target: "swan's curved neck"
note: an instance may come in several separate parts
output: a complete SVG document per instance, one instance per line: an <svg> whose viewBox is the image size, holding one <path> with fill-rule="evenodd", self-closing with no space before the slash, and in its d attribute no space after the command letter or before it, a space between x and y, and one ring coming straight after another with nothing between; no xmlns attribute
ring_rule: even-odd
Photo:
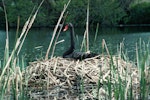
<svg viewBox="0 0 150 100"><path fill-rule="evenodd" d="M75 48L74 37L74 28L71 24L70 29L70 37L71 41L70 39L71 44L70 48L74 49Z"/></svg>
<svg viewBox="0 0 150 100"><path fill-rule="evenodd" d="M65 58L70 57L72 53L73 53L75 48L74 37L74 28L72 24L69 24L70 34L70 45L69 49L65 52L64 51L63 57Z"/></svg>

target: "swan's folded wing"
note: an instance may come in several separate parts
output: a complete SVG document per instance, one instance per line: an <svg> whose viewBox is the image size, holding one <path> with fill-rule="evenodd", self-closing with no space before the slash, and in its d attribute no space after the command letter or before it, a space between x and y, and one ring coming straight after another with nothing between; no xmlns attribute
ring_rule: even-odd
<svg viewBox="0 0 150 100"><path fill-rule="evenodd" d="M72 58L76 59L77 61L77 59L82 60L88 58L94 57L98 55L99 54L91 53L79 52L73 52L72 54Z"/></svg>

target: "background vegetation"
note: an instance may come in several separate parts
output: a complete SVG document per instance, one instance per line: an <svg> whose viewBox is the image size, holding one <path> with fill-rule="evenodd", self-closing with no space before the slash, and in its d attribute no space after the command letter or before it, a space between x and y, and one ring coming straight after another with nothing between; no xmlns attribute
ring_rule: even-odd
<svg viewBox="0 0 150 100"><path fill-rule="evenodd" d="M94 24L99 23L102 25L110 25L108 26L123 24L150 24L150 2L137 2L137 0L90 0L90 20L89 18L90 25L96 25ZM17 23L17 19L19 15L20 18L20 26L24 26L23 25L27 19L29 14L31 13L34 6L36 7L41 1L42 0L5 0L6 9L7 9L8 18L9 26L12 27L16 27ZM44 3L41 8L33 26L34 27L52 26L55 25L65 4L68 0L45 0ZM72 0L70 5L68 9L68 15L66 20L75 24L75 26L85 26L86 16L87 0L82 0L78 1L76 0ZM0 26L4 26L5 24L4 13L3 9L2 2L0 2Z"/></svg>
<svg viewBox="0 0 150 100"><path fill-rule="evenodd" d="M150 24L150 3L143 2L143 3L138 4L132 7L131 6L130 13L129 22L127 23L134 24Z"/></svg>

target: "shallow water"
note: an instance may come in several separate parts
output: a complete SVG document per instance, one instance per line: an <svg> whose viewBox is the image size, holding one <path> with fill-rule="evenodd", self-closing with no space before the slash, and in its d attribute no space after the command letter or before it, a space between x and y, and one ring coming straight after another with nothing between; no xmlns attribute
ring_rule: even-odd
<svg viewBox="0 0 150 100"><path fill-rule="evenodd" d="M123 28L100 28L95 39L95 33L96 29L92 28L90 28L89 37L90 41L89 39L90 50L93 52L100 53L101 55L102 51L102 39L105 39L107 45L110 53L112 54L116 54L117 52L117 46L118 48L121 42L125 43L124 44L124 51L127 51L127 53L129 57L131 60L135 60L135 47L136 43L138 43L140 39L146 43L148 43L149 40L150 42L150 27L127 27ZM45 54L51 39L53 31L53 29L45 28L32 28L29 32L26 39L22 49L21 51L21 55L24 55L25 59L27 62L35 60L45 56ZM61 56L65 50L69 47L70 43L69 37L70 38L69 32L62 32L60 35L59 40L65 40L64 42L57 44L54 57L55 56ZM76 51L79 51L81 47L81 43L83 38L84 30L84 29L75 28L75 34L76 32L75 39L76 47ZM0 60L4 59L3 58L5 43L5 41L6 35L4 30L0 30ZM10 29L9 31L9 35L10 51L13 49L16 35L16 30L14 29Z"/></svg>

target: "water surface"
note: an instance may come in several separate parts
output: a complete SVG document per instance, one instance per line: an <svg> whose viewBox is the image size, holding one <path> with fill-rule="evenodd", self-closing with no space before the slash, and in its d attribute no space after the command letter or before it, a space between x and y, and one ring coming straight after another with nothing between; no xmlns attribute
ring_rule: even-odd
<svg viewBox="0 0 150 100"><path fill-rule="evenodd" d="M140 39L146 43L148 43L149 40L150 42L150 27L127 27L123 28L99 28L99 30L96 37L95 36L95 30L94 28L90 28L89 36L90 42L89 41L90 49L93 53L94 52L101 54L102 50L102 41L104 38L106 42L110 53L112 54L116 54L117 52L117 48L120 44L122 41L124 44L124 50L127 51L129 56L131 60L134 60L135 56L135 44L139 42L139 38ZM47 28L32 28L29 32L26 39L22 49L20 54L25 56L27 62L35 60L45 56L45 54L51 39L53 31L53 29ZM65 40L64 42L60 43L56 46L55 55L53 56L61 56L65 50L69 47L70 43L70 36L69 32L62 32L60 35L59 40ZM85 29L83 29L75 28L75 30L76 36L75 34L76 51L79 51L81 47L81 43L83 38L83 36ZM4 30L0 30L0 58L2 61L3 57L5 44L6 34ZM9 35L10 51L13 49L16 35L16 30L14 29L10 29L9 31Z"/></svg>

